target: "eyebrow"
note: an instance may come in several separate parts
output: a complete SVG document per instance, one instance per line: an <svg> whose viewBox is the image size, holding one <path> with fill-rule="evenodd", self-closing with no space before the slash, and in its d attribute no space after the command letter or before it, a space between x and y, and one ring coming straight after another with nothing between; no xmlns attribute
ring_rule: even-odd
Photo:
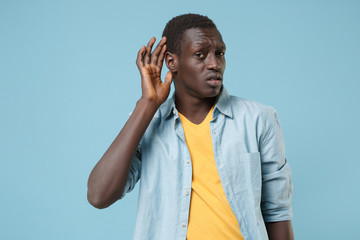
<svg viewBox="0 0 360 240"><path fill-rule="evenodd" d="M210 46L211 46L211 45L210 41L199 41L194 44L194 48L204 47L206 48ZM222 43L214 47L217 49L225 50L226 48L226 47L225 43Z"/></svg>

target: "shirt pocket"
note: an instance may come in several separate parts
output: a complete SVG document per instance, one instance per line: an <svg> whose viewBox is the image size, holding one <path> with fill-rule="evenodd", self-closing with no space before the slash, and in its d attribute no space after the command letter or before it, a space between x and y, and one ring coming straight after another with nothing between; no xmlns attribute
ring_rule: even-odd
<svg viewBox="0 0 360 240"><path fill-rule="evenodd" d="M261 161L259 152L251 152L249 153L241 153L235 156L229 158L229 166L228 170L231 183L234 192L238 194L243 194L244 191L251 192L255 199L255 201L260 201L261 191L262 178L261 171Z"/></svg>

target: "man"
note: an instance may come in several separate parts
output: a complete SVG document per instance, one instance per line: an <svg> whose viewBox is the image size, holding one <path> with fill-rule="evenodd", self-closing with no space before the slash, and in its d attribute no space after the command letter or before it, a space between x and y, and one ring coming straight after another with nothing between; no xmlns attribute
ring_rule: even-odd
<svg viewBox="0 0 360 240"><path fill-rule="evenodd" d="M105 208L112 204L134 188L135 183L141 178L137 218L134 239L244 239L248 240L275 239L293 239L291 222L292 212L290 203L292 190L290 169L285 157L283 139L276 111L271 107L229 95L223 84L223 75L225 68L225 45L219 32L213 22L205 16L193 14L187 14L173 18L166 26L161 40L153 51L155 38L151 39L146 47L142 47L138 53L136 62L141 76L142 95L130 117L112 144L90 174L88 185L88 200L96 208ZM169 70L163 83L160 78L164 60ZM173 97L168 99L172 79L174 79L175 91Z"/></svg>

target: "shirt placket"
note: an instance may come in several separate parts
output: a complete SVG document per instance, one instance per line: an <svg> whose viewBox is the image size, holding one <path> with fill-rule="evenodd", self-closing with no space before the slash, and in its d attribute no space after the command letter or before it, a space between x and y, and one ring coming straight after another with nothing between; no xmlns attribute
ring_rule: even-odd
<svg viewBox="0 0 360 240"><path fill-rule="evenodd" d="M238 206L237 202L234 196L233 190L229 179L227 171L231 172L231 169L227 166L222 158L221 147L221 140L222 132L226 118L224 114L218 113L214 118L214 120L210 122L210 128L213 145L215 161L218 172L224 191L226 197L238 220L241 226L245 226L245 222L243 220L242 214ZM243 227L241 231L244 238L247 236L247 228Z"/></svg>
<svg viewBox="0 0 360 240"><path fill-rule="evenodd" d="M175 130L177 136L180 140L181 150L182 153L180 157L179 161L181 161L182 170L181 174L184 174L181 190L179 198L181 202L180 207L181 207L180 212L180 219L178 219L178 226L180 234L179 235L179 239L186 239L187 230L189 217L190 203L191 195L192 173L192 166L190 154L186 143L185 136L177 111L173 110L174 115L176 116L174 124Z"/></svg>

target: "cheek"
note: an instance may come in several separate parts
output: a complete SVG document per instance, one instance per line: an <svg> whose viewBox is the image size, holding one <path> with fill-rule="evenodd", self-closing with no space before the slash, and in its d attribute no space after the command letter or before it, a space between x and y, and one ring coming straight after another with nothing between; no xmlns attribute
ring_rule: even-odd
<svg viewBox="0 0 360 240"><path fill-rule="evenodd" d="M192 72L198 76L200 76L205 73L206 65L205 63L194 63L192 67Z"/></svg>
<svg viewBox="0 0 360 240"><path fill-rule="evenodd" d="M195 78L199 78L203 73L204 69L202 65L203 64L194 63L188 67L186 71L186 74L191 77Z"/></svg>
<svg viewBox="0 0 360 240"><path fill-rule="evenodd" d="M198 82L200 81L204 78L203 74L204 75L206 67L205 63L192 59L193 60L189 60L186 64L182 64L180 67L181 74L184 79L189 79L189 81L192 81L195 85L196 83L194 82Z"/></svg>

